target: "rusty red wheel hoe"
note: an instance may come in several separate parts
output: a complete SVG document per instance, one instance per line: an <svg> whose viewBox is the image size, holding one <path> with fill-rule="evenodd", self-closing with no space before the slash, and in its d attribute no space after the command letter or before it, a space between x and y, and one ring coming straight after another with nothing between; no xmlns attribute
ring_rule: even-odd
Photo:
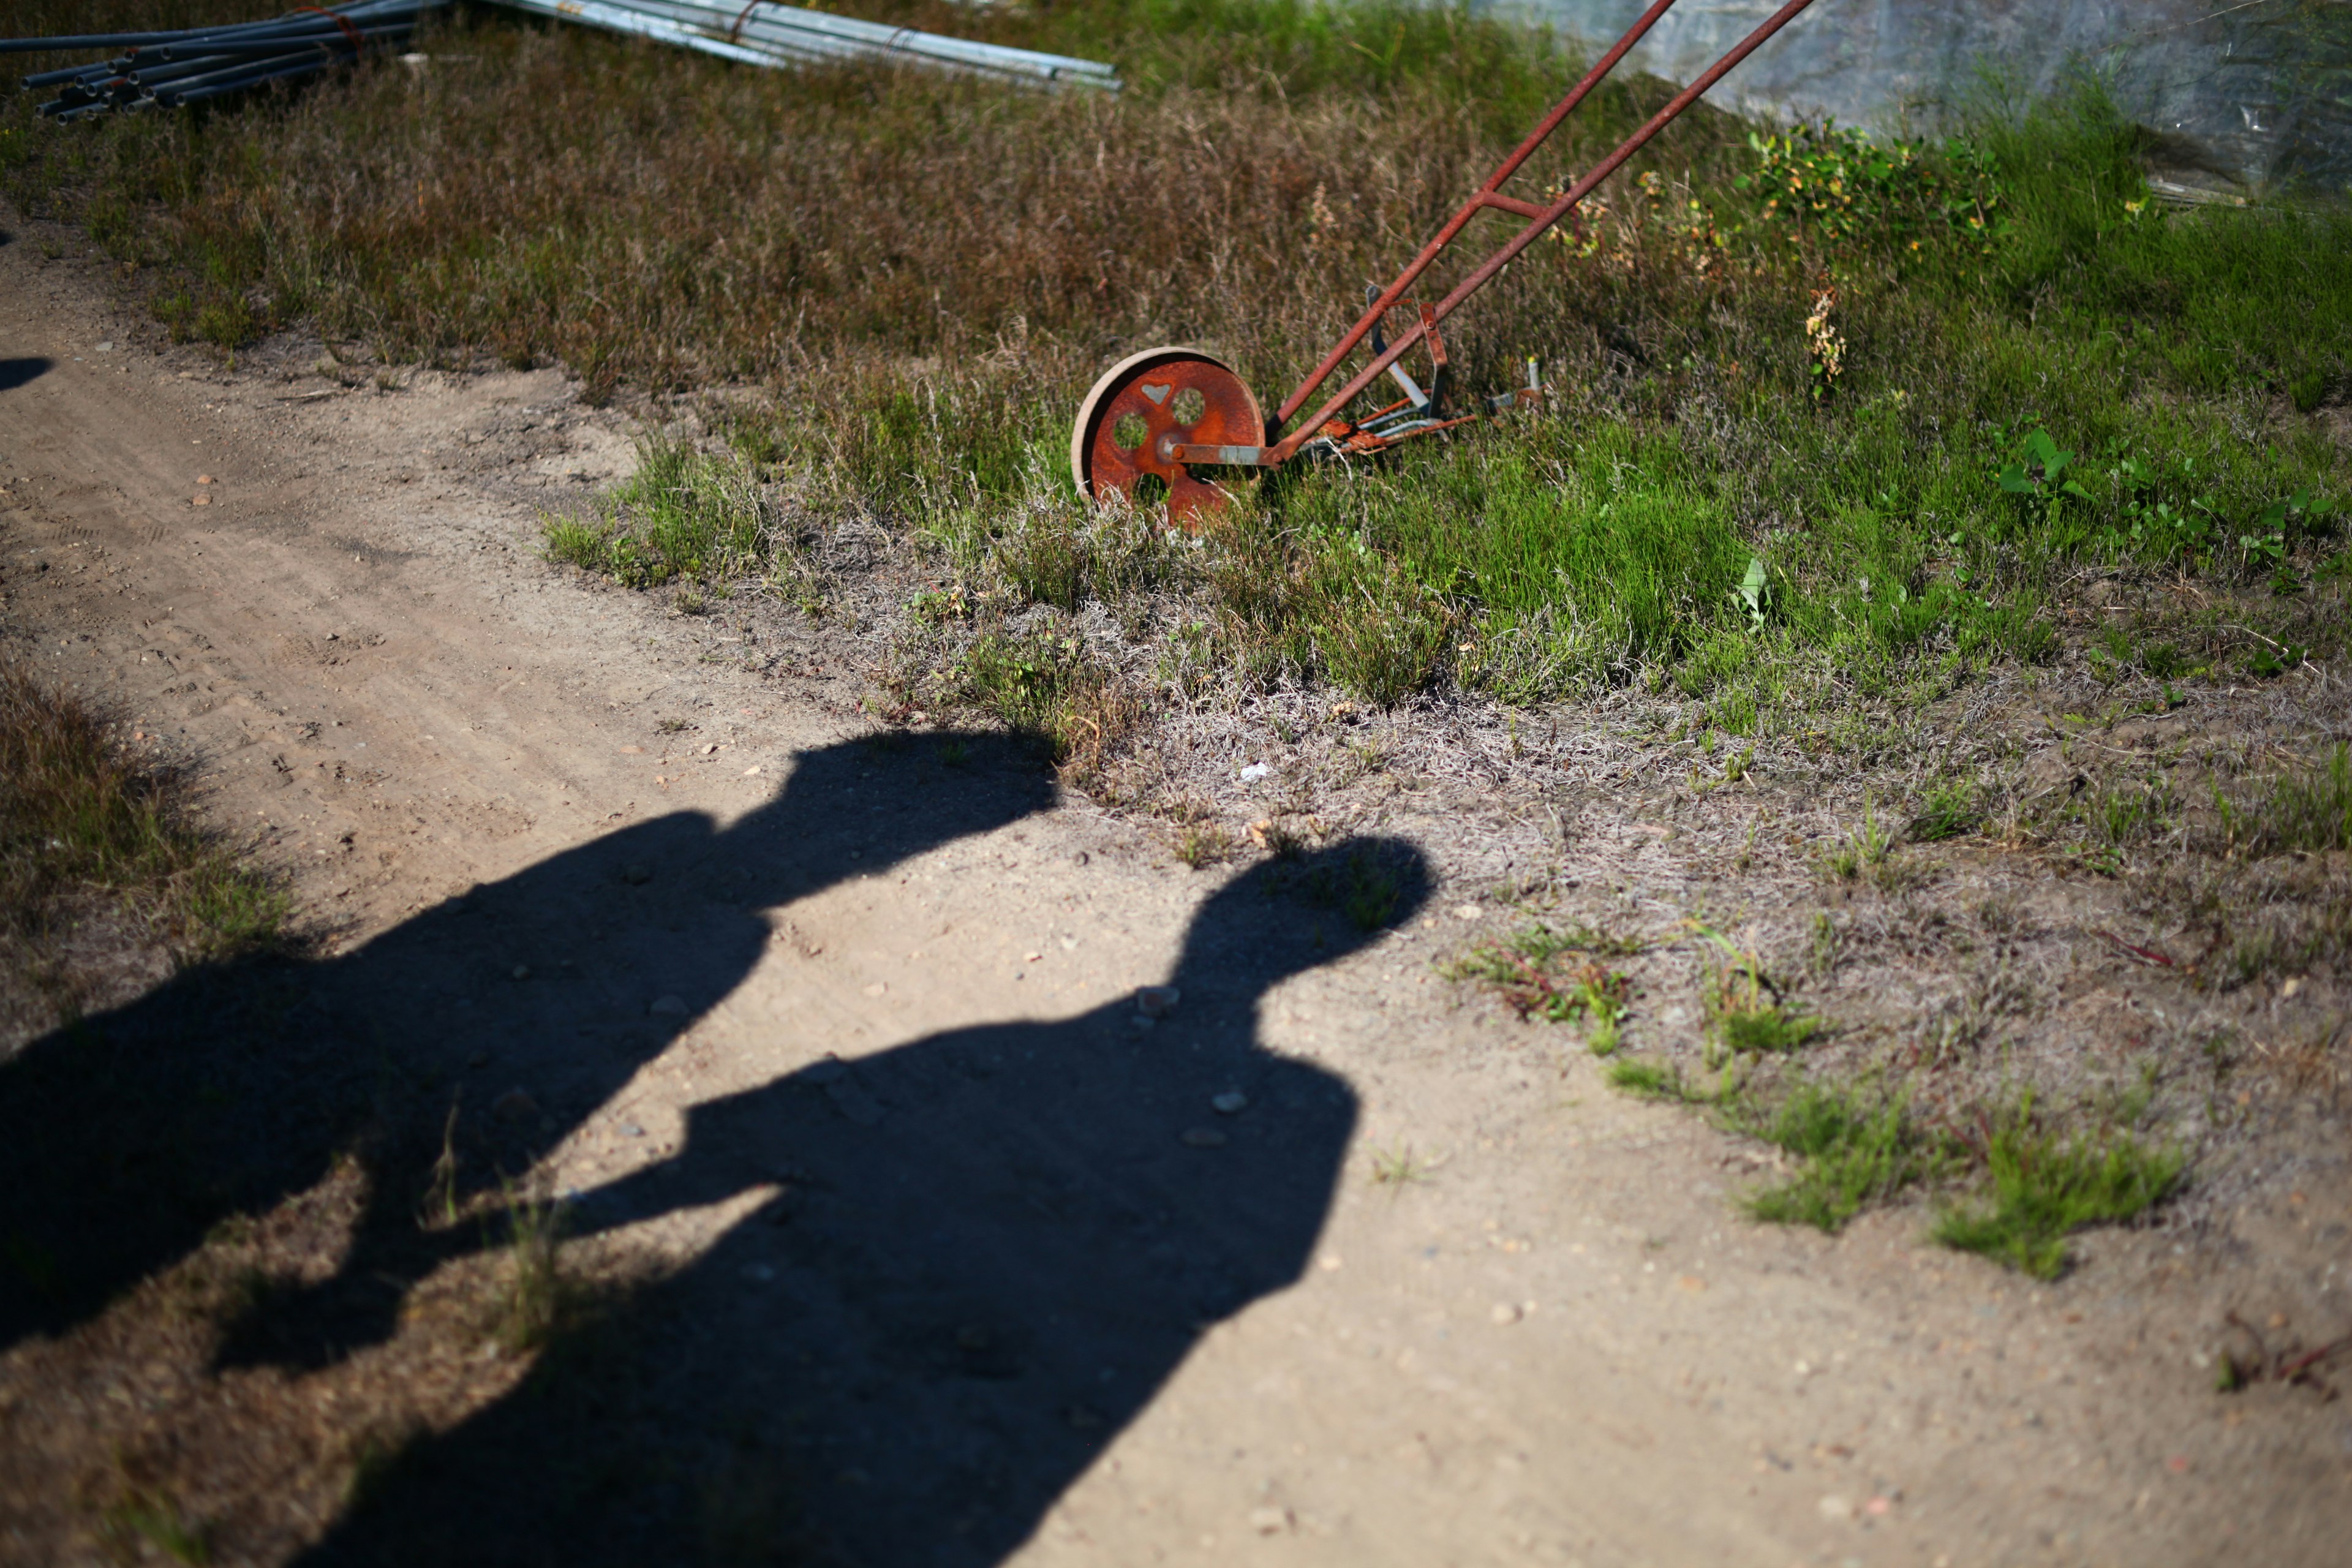
<svg viewBox="0 0 2352 1568"><path fill-rule="evenodd" d="M1194 532L1223 506L1244 470L1277 468L1297 458L1366 454L1541 401L1544 390L1535 362L1529 360L1527 385L1474 401L1466 414L1455 408L1440 325L1453 310L1573 209L1650 140L1812 3L1789 0L1608 155L1547 205L1508 195L1501 189L1676 1L1655 0L1385 289L1375 289L1358 321L1266 421L1248 386L1225 361L1200 348L1169 346L1129 356L1102 374L1082 403L1072 434L1072 473L1081 493L1098 501L1116 494L1140 502L1148 480L1165 486L1169 522ZM1476 216L1490 211L1518 218L1523 226L1434 302L1407 301L1407 293ZM1368 339L1370 359L1307 417L1293 423L1315 394ZM1392 379L1403 397L1350 416L1347 411L1383 374ZM1417 347L1429 367L1425 388L1400 363ZM1404 318L1391 341L1385 326L1400 311ZM1204 479L1198 470L1223 470L1223 479Z"/></svg>

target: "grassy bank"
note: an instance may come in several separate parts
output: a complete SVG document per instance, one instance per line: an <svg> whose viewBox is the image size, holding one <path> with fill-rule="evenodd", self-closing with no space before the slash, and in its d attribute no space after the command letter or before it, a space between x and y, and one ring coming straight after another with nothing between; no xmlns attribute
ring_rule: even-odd
<svg viewBox="0 0 2352 1568"><path fill-rule="evenodd" d="M1061 470L1067 417L1097 367L1140 343L1198 340L1224 348L1272 398L1344 324L1365 280L1384 276L1575 73L1576 56L1545 37L1441 9L1140 0L978 17L958 7L878 7L918 22L1116 58L1131 83L1124 96L1032 96L902 72L753 72L587 33L460 15L425 41L439 58L204 116L152 116L60 132L12 104L1 160L19 205L79 220L138 273L169 329L230 347L301 320L354 360L567 363L597 392L733 392L725 426L753 464L933 537L967 589L1010 606L1121 597L1117 582L1030 571L1029 558L1095 554ZM2062 584L2089 571L2168 573L2264 592L2253 630L2278 646L2332 651L2343 456L2304 415L2345 394L2352 363L2352 218L2289 209L2168 216L2146 199L2137 132L2088 91L1946 142L1890 150L1833 133L1763 141L1720 115L1690 116L1617 180L1570 242L1541 247L1459 319L1452 348L1471 389L1506 384L1532 353L1559 392L1544 418L1511 432L1267 483L1221 547L1248 569L1202 572L1192 607L1213 662L1247 684L1324 680L1380 704L1454 686L1527 704L1637 679L1706 701L1703 722L1736 736L1821 726L1824 690L1931 690L1991 661L2046 658ZM1663 85L1632 80L1601 96L1523 179L1558 182L1655 104ZM625 551L625 579L722 578L751 563L743 550L667 555L657 540ZM2214 633L2189 662L2259 664L2254 637ZM125 0L124 18L178 10Z"/></svg>
<svg viewBox="0 0 2352 1568"><path fill-rule="evenodd" d="M228 958L270 941L284 912L281 895L194 823L184 781L173 769L141 758L131 740L77 700L47 687L16 663L0 660L0 1024L16 1044L92 1002L153 982L153 964Z"/></svg>

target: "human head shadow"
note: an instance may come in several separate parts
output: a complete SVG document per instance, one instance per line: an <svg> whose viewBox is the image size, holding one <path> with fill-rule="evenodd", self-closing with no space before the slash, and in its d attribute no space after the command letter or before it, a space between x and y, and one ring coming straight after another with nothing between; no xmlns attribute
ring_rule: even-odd
<svg viewBox="0 0 2352 1568"><path fill-rule="evenodd" d="M1270 987L1345 952L1422 903L1428 879L1419 855L1396 842L1363 841L1317 856L1261 865L1219 889L1192 919L1175 975L1181 1004L1150 1027L1126 996L1065 1021L998 1023L957 1029L849 1062L828 1058L761 1087L694 1107L677 1152L583 1196L572 1210L573 1230L604 1231L734 1199L751 1202L698 1259L549 1349L535 1378L450 1432L413 1447L304 1563L761 1562L979 1566L1002 1562L1155 1394L1209 1327L1299 1279L1325 1222L1356 1118L1356 1096L1339 1076L1259 1045L1255 1012Z"/></svg>
<svg viewBox="0 0 2352 1568"><path fill-rule="evenodd" d="M25 385L54 368L55 361L45 356L17 356L0 360L0 392L10 391Z"/></svg>
<svg viewBox="0 0 2352 1568"><path fill-rule="evenodd" d="M926 742L850 741L802 754L776 798L722 828L700 812L678 811L628 826L436 905L348 953L311 963L278 957L193 970L126 1005L53 1032L0 1065L0 1341L66 1330L185 1254L232 1215L263 1214L318 1184L340 1158L360 1159L368 1195L348 1255L327 1285L268 1295L259 1314L235 1328L224 1360L319 1362L382 1338L393 1324L405 1284L435 1262L414 1215L448 1131L459 1201L523 1170L741 981L772 939L764 910L1049 806L1052 781L1019 743L984 736L944 736Z"/></svg>

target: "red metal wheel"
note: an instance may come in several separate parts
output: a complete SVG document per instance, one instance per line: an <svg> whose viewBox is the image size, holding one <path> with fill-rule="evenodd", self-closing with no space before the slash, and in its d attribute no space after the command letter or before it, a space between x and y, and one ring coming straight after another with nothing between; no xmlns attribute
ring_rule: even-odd
<svg viewBox="0 0 2352 1568"><path fill-rule="evenodd" d="M1121 361L1098 379L1082 405L1071 436L1072 474L1082 494L1100 501L1114 492L1135 498L1138 486L1150 476L1165 483L1170 523L1197 533L1202 517L1223 506L1227 494L1216 485L1194 476L1183 464L1161 456L1162 446L1180 442L1258 447L1266 437L1264 418L1250 389L1230 367L1200 349L1171 346L1145 351Z"/></svg>

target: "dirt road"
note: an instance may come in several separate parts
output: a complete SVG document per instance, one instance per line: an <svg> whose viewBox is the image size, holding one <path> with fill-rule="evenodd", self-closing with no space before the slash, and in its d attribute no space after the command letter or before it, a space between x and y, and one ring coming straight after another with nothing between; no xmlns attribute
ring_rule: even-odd
<svg viewBox="0 0 2352 1568"><path fill-rule="evenodd" d="M788 675L748 673L728 619L676 617L545 565L535 553L537 511L626 468L630 432L547 371L348 385L278 356L222 369L110 305L89 267L0 245L0 592L16 646L203 767L208 811L289 878L303 921L333 931L320 1005L385 1007L394 974L465 1049L476 1097L543 1110L545 1179L575 1194L593 1243L668 1260L671 1311L639 1417L671 1429L706 1422L796 1476L793 1525L861 1560L953 1563L2336 1563L2352 1513L2352 1415L2300 1387L2212 1393L2222 1312L2341 1332L2351 1181L2264 1191L2203 1233L2095 1236L2074 1274L2047 1288L1925 1245L1921 1211L1869 1216L1838 1239L1749 1225L1732 1204L1762 1161L1688 1115L1614 1097L1563 1032L1517 1023L1432 973L1486 918L1434 842L1391 846L1413 916L1367 942L1249 868L1192 873L1013 757L958 761L924 740L870 745L838 633L783 628ZM383 1501L221 1544L219 1560L427 1561L436 1508L490 1483L544 1501L547 1416L512 1391L443 1415ZM99 1560L27 1500L72 1476L26 1468L0 1500L0 1557ZM707 1475L665 1479L597 1539L641 1561L648 1531L709 1491ZM33 1467L46 1413L0 1397L7 1450ZM1183 1000L1147 1027L1129 998L1173 975ZM0 1361L0 1389L43 1352L37 1336Z"/></svg>

